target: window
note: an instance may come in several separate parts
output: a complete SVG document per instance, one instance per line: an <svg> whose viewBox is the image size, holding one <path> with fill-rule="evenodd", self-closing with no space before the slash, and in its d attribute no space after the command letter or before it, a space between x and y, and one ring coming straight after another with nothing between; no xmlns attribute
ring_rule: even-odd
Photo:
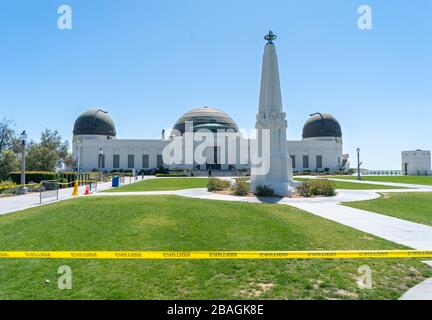
<svg viewBox="0 0 432 320"><path fill-rule="evenodd" d="M290 155L292 162L292 168L296 168L296 160L295 155Z"/></svg>
<svg viewBox="0 0 432 320"><path fill-rule="evenodd" d="M114 154L113 157L113 168L119 168L120 166L120 155L118 154Z"/></svg>
<svg viewBox="0 0 432 320"><path fill-rule="evenodd" d="M308 155L304 155L303 158L303 167L304 169L308 169L309 167L309 157Z"/></svg>
<svg viewBox="0 0 432 320"><path fill-rule="evenodd" d="M149 168L149 155L147 154L143 154L142 157L142 168Z"/></svg>
<svg viewBox="0 0 432 320"><path fill-rule="evenodd" d="M100 154L98 160L98 168L102 169L105 168L105 156L104 154Z"/></svg>
<svg viewBox="0 0 432 320"><path fill-rule="evenodd" d="M133 154L129 154L128 157L128 168L134 168L135 166L134 160L134 156Z"/></svg>
<svg viewBox="0 0 432 320"><path fill-rule="evenodd" d="M157 166L158 168L162 168L164 167L163 162L163 158L161 154L158 154L157 157Z"/></svg>
<svg viewBox="0 0 432 320"><path fill-rule="evenodd" d="M322 155L317 155L316 158L316 168L318 169L322 169Z"/></svg>

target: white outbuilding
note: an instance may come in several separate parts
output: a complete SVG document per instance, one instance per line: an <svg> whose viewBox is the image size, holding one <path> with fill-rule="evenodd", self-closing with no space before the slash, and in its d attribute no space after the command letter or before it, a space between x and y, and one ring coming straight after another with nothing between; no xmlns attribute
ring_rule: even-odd
<svg viewBox="0 0 432 320"><path fill-rule="evenodd" d="M414 151L402 151L402 171L404 175L432 175L431 168L431 151L427 151L419 149Z"/></svg>

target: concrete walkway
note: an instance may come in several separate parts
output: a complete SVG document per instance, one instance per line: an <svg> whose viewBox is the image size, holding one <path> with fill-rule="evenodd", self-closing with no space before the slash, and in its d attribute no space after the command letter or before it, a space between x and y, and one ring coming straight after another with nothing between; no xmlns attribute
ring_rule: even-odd
<svg viewBox="0 0 432 320"><path fill-rule="evenodd" d="M0 216L12 212L19 211L38 206L50 204L55 202L69 199L74 198L72 195L73 188L66 188L64 189L59 189L58 201L55 196L48 198L42 200L44 201L40 205L40 193L36 192L28 193L24 195L16 196L4 197L0 197ZM97 192L102 191L111 188L111 182L106 182L102 183L97 183ZM132 183L143 180L139 177L136 181L125 178L125 184ZM85 190L85 186L79 186L79 195L82 196ZM147 180L154 177L146 177Z"/></svg>

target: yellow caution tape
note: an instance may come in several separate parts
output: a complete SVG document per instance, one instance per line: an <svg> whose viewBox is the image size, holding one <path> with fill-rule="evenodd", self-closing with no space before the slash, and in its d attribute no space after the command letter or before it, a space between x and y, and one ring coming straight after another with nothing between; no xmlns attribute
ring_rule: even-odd
<svg viewBox="0 0 432 320"><path fill-rule="evenodd" d="M23 187L32 187L37 188L41 187L44 183L45 182L41 182L39 183L21 184L13 186L0 187L0 190L13 189L17 189ZM63 183L58 181L51 181L47 182L50 184L63 185L71 185L75 184L75 179L74 181L68 182ZM97 183L97 180L78 180L78 182L83 184L90 183Z"/></svg>
<svg viewBox="0 0 432 320"><path fill-rule="evenodd" d="M356 259L387 258L432 258L432 251L406 250L363 250L359 251L0 251L0 259L18 258L29 259Z"/></svg>

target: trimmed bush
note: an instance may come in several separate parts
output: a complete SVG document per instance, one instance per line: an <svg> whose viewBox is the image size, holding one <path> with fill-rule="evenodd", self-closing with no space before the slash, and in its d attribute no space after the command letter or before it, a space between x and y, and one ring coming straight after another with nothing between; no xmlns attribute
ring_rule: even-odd
<svg viewBox="0 0 432 320"><path fill-rule="evenodd" d="M230 182L227 180L217 178L213 177L210 177L208 180L207 187L208 191L219 191L224 190L230 187Z"/></svg>
<svg viewBox="0 0 432 320"><path fill-rule="evenodd" d="M138 175L155 175L156 173L156 169L146 169L142 168L144 169L139 170Z"/></svg>
<svg viewBox="0 0 432 320"><path fill-rule="evenodd" d="M31 183L29 182L39 183L44 180L56 180L60 179L58 174L54 172L36 171L27 171L25 174L26 184ZM9 179L13 181L14 183L19 184L21 183L21 172L11 172L9 175Z"/></svg>
<svg viewBox="0 0 432 320"><path fill-rule="evenodd" d="M231 187L231 192L233 195L240 196L244 196L248 194L249 192L249 183L248 183L246 178L237 178Z"/></svg>
<svg viewBox="0 0 432 320"><path fill-rule="evenodd" d="M271 187L264 185L258 185L256 188L255 192L254 194L259 197L269 196L273 196L274 195L274 191Z"/></svg>
<svg viewBox="0 0 432 320"><path fill-rule="evenodd" d="M188 177L188 174L182 173L184 174L178 173L169 173L167 174L160 173L156 174L156 177Z"/></svg>
<svg viewBox="0 0 432 320"><path fill-rule="evenodd" d="M156 174L167 174L169 173L169 169L167 168L161 167L156 169Z"/></svg>

